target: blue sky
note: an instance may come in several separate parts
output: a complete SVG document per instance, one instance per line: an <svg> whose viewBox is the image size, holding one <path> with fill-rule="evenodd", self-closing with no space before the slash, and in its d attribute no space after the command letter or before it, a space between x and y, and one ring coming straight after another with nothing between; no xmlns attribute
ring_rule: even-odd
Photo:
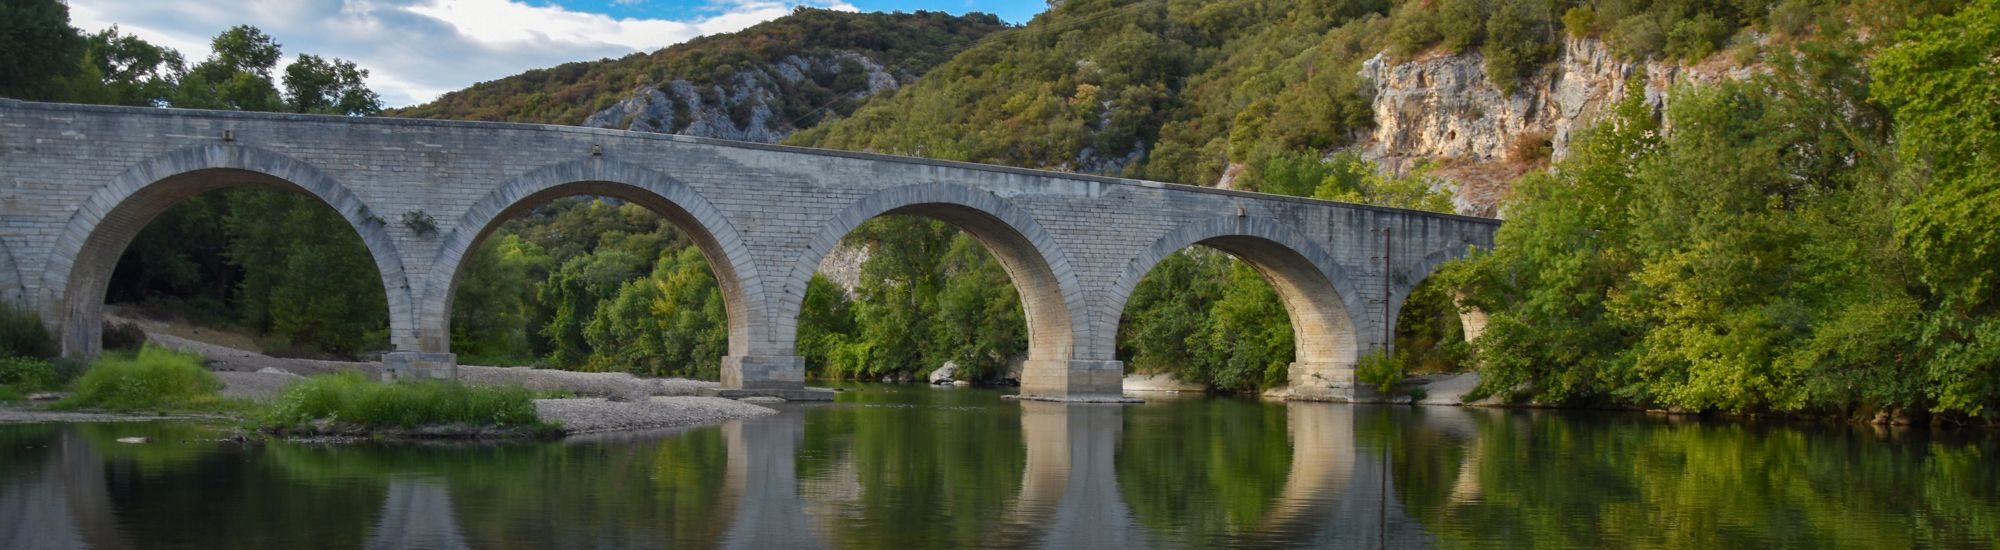
<svg viewBox="0 0 2000 550"><path fill-rule="evenodd" d="M209 55L208 40L238 23L254 25L278 40L288 58L304 53L351 60L369 71L368 83L392 108L430 101L443 93L539 67L653 51L697 36L734 31L784 15L801 5L853 11L984 11L1013 23L1023 23L1045 8L1046 0L68 0L73 25L90 33L115 25L124 32L178 50L192 62Z"/></svg>

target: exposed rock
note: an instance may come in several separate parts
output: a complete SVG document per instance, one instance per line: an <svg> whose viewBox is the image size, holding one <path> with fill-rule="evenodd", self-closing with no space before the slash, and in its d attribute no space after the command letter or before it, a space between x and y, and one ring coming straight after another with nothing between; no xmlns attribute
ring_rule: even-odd
<svg viewBox="0 0 2000 550"><path fill-rule="evenodd" d="M849 298L853 298L860 282L862 266L870 256L871 248L865 244L854 246L843 243L831 251L821 261L816 271L844 290Z"/></svg>
<svg viewBox="0 0 2000 550"><path fill-rule="evenodd" d="M788 402L782 398L771 396L748 396L736 400L744 403L761 404L775 404Z"/></svg>
<svg viewBox="0 0 2000 550"><path fill-rule="evenodd" d="M928 378L929 382L934 385L950 384L956 380L955 377L959 366L953 361L947 361L942 365L931 372Z"/></svg>
<svg viewBox="0 0 2000 550"><path fill-rule="evenodd" d="M1375 85L1374 102L1376 128L1363 147L1363 157L1379 162L1385 170L1403 176L1423 160L1443 162L1436 174L1459 182L1457 203L1461 213L1497 216L1496 204L1506 196L1505 182L1546 160L1564 159L1574 133L1596 121L1624 96L1636 76L1649 107L1662 110L1674 85L1746 78L1758 69L1734 65L1722 53L1694 66L1662 61L1639 62L1619 61L1599 39L1566 38L1558 58L1545 70L1521 81L1512 95L1502 92L1485 74L1483 56L1475 51L1459 54L1433 52L1407 60L1392 60L1385 51L1364 63L1360 75ZM1518 141L1547 139L1550 159L1508 158Z"/></svg>
<svg viewBox="0 0 2000 550"><path fill-rule="evenodd" d="M698 86L690 81L679 79L639 88L623 99L589 116L582 122L582 126L685 135L775 144L797 130L792 121L782 119L781 97L786 86L817 75L859 71L866 86L852 93L848 100L856 100L898 88L904 82L874 59L853 51L841 51L806 59L793 54L769 66L740 70L712 86Z"/></svg>
<svg viewBox="0 0 2000 550"><path fill-rule="evenodd" d="M144 444L150 442L150 439L145 437L124 437L122 438L117 438L115 441L119 443L128 444Z"/></svg>

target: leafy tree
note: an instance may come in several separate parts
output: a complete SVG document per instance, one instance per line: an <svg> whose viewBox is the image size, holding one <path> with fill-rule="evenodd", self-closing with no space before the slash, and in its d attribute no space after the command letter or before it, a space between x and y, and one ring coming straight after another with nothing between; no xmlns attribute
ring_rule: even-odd
<svg viewBox="0 0 2000 550"><path fill-rule="evenodd" d="M1991 2L1972 2L1961 13L1916 20L1894 45L1873 59L1874 88L1881 102L1892 110L1898 129L1898 147L1907 168L1902 176L1918 186L1917 197L1897 213L1897 237L1911 256L1928 295L1922 342L1936 353L1926 368L1927 393L1941 410L1990 415L2000 403L2000 309L2000 223L1993 222L2000 209L2000 109L1992 100L2000 91L2000 7Z"/></svg>
<svg viewBox="0 0 2000 550"><path fill-rule="evenodd" d="M78 30L68 25L68 7L60 0L11 0L0 4L0 96L32 100L60 100L69 92L67 82L81 71L80 60L86 48L85 41Z"/></svg>
<svg viewBox="0 0 2000 550"><path fill-rule="evenodd" d="M164 106L174 96L180 76L186 71L184 60L177 51L149 43L133 35L123 34L114 26L87 37L87 70L95 72L98 83L90 93L80 92L72 99L85 102L138 106Z"/></svg>
<svg viewBox="0 0 2000 550"><path fill-rule="evenodd" d="M307 53L286 67L283 79L286 98L292 111L302 113L335 114L353 116L371 116L383 110L379 95L367 88L364 81L369 71L357 67L353 62L336 58L328 60Z"/></svg>
<svg viewBox="0 0 2000 550"><path fill-rule="evenodd" d="M256 27L240 25L224 32L211 40L212 52L208 59L193 66L183 78L172 103L178 107L243 110L250 111L279 111L283 106L283 101L271 79L271 73L280 57L280 45Z"/></svg>

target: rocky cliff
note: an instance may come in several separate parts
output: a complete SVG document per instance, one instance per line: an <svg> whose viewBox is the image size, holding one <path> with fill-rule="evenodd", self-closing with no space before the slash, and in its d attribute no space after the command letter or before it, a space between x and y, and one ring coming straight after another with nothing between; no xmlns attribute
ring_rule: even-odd
<svg viewBox="0 0 2000 550"><path fill-rule="evenodd" d="M1755 68L1739 66L1720 55L1693 65L1657 61L1639 62L1617 60L1599 39L1568 38L1557 60L1542 72L1523 81L1513 94L1504 93L1486 76L1483 57L1476 52L1453 54L1434 52L1405 60L1394 60L1385 52L1365 61L1360 75L1374 86L1373 108L1375 127L1360 146L1363 156L1398 174L1406 174L1421 162L1435 162L1434 173L1458 183L1458 207L1463 214L1498 216L1497 205L1507 194L1506 182L1527 171L1565 157L1574 132L1587 127L1627 93L1628 85L1642 85L1646 103L1657 110L1664 106L1674 85L1747 77Z"/></svg>
<svg viewBox="0 0 2000 550"><path fill-rule="evenodd" d="M917 77L911 74L894 75L880 62L858 51L839 51L807 57L790 55L770 65L741 70L710 87L699 87L686 79L677 79L658 85L641 87L609 107L593 113L584 120L582 126L677 134L773 144L794 132L801 121L815 121L826 104L796 117L786 117L784 101L788 91L810 81L830 83L846 80L857 82L853 90L826 103L852 103L879 93L895 89Z"/></svg>

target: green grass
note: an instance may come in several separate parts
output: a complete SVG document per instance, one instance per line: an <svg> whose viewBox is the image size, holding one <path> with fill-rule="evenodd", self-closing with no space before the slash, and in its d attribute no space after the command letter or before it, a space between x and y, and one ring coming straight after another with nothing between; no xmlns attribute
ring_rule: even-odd
<svg viewBox="0 0 2000 550"><path fill-rule="evenodd" d="M474 387L452 382L412 382L389 384L370 381L355 372L319 376L293 384L264 416L262 428L281 431L315 431L315 424L328 423L341 428L371 430L450 426L514 429L543 434L557 427L540 421L533 405L535 394L521 387Z"/></svg>
<svg viewBox="0 0 2000 550"><path fill-rule="evenodd" d="M54 365L46 361L24 357L8 357L0 360L0 386L10 387L17 392L31 392L57 388L61 386L62 380Z"/></svg>
<svg viewBox="0 0 2000 550"><path fill-rule="evenodd" d="M96 362L76 380L73 396L55 404L57 409L95 409L130 412L149 411L215 411L238 407L237 403L222 398L216 394L224 385L204 365L200 355L147 345L134 354L108 355Z"/></svg>
<svg viewBox="0 0 2000 550"><path fill-rule="evenodd" d="M25 400L25 395L21 392L7 385L0 385L0 402L13 402Z"/></svg>

